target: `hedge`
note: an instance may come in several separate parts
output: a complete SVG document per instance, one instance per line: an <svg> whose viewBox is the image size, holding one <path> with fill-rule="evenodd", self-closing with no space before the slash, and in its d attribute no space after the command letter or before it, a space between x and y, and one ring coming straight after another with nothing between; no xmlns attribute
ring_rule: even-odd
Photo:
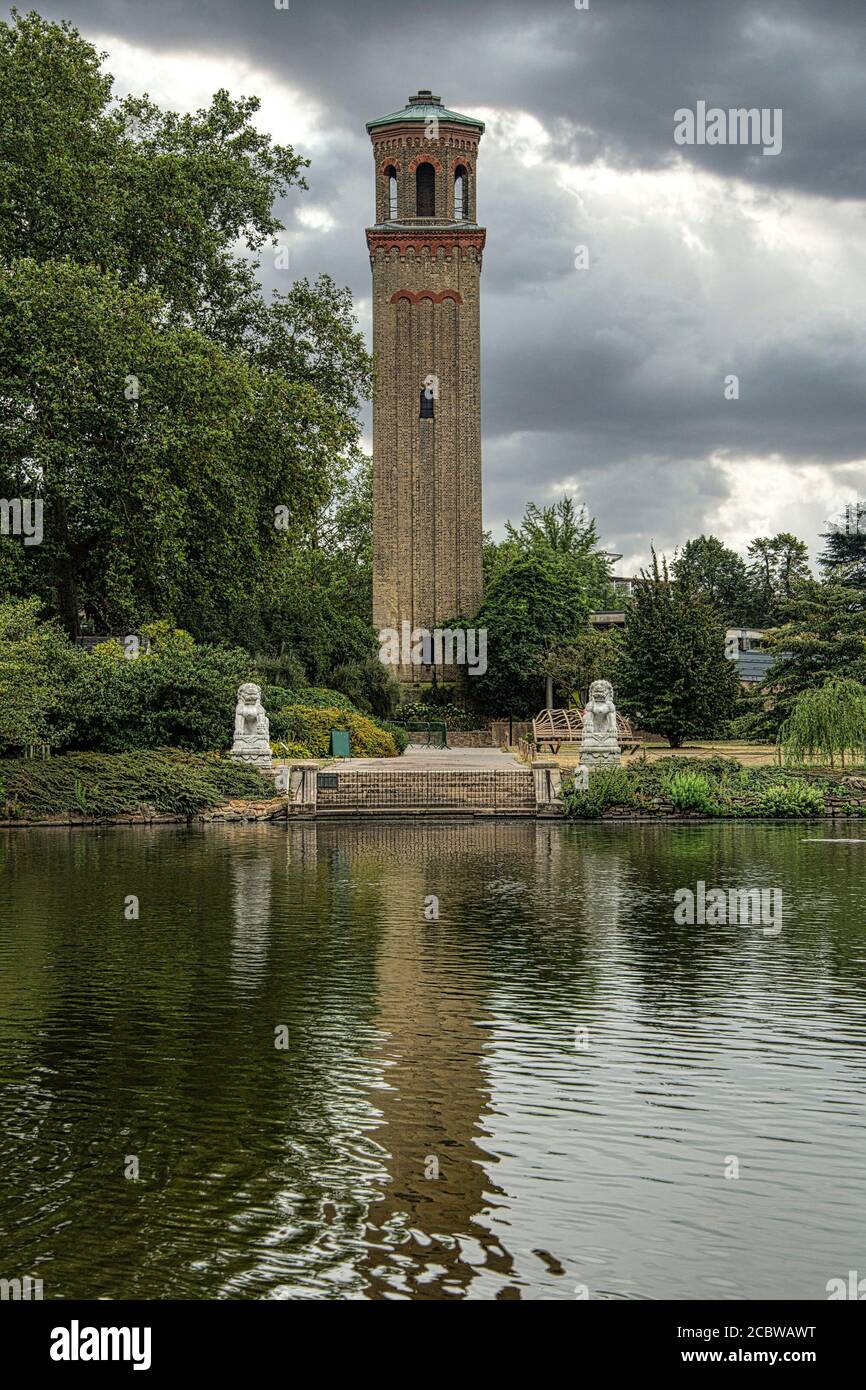
<svg viewBox="0 0 866 1390"><path fill-rule="evenodd" d="M231 799L266 800L278 795L273 781L254 769L219 757L169 750L131 752L121 756L99 753L63 754L44 760L0 759L0 800L5 818L33 818L61 812L75 812L96 817L133 813L145 809L188 816Z"/></svg>
<svg viewBox="0 0 866 1390"><path fill-rule="evenodd" d="M303 705L307 707L332 708L351 711L356 708L348 697L340 692L323 687L310 687L293 690L266 684L262 686L262 701L267 714L272 718L272 711L280 711L289 706Z"/></svg>
<svg viewBox="0 0 866 1390"><path fill-rule="evenodd" d="M250 657L242 650L201 646L185 652L143 655L134 660L100 654L100 649L82 656L73 682L65 693L60 718L64 726L61 746L70 750L112 753L172 747L201 752L231 748L237 690L242 681L254 679Z"/></svg>
<svg viewBox="0 0 866 1390"><path fill-rule="evenodd" d="M384 720L380 722L381 727L393 737L398 754L402 755L408 746L410 740L407 730L400 725Z"/></svg>

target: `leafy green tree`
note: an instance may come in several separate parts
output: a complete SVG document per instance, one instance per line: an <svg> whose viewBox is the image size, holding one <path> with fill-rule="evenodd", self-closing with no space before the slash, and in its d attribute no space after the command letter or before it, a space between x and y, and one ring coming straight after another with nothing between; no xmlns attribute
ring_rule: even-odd
<svg viewBox="0 0 866 1390"><path fill-rule="evenodd" d="M300 586L316 575L322 620L338 632L318 655L318 666L364 659L371 649L369 544L353 555L346 546L325 575L315 535L326 513L340 526L358 469L358 401L369 393L371 363L354 319L350 294L322 276L314 286L303 280L266 304L256 280L257 253L282 227L273 212L274 199L303 184L303 160L253 127L258 102L217 93L208 109L187 117L161 111L145 97L115 101L97 51L70 26L14 14L0 29L0 483L4 496L37 496L45 507L45 541L29 549L0 537L0 577L11 594L35 593L60 615L69 634L77 633L82 616L97 630L126 630L166 614L201 638L285 651L285 617Z"/></svg>
<svg viewBox="0 0 866 1390"><path fill-rule="evenodd" d="M586 697L590 686L595 680L606 679L617 687L622 643L621 633L616 629L601 631L590 628L570 642L556 642L547 653L543 665L543 674L553 679L555 695L569 704L573 699L581 701Z"/></svg>
<svg viewBox="0 0 866 1390"><path fill-rule="evenodd" d="M108 630L118 631L167 613L201 640L254 640L263 618L250 612L252 594L278 591L293 545L328 498L335 468L353 436L343 411L307 382L295 382L251 364L191 329L164 325L160 299L91 268L20 260L0 278L0 478L5 495L38 495L44 503L44 541L26 554L36 593L53 602L71 636L78 631L80 608L88 608Z"/></svg>
<svg viewBox="0 0 866 1390"><path fill-rule="evenodd" d="M547 653L557 641L572 639L584 630L589 609L585 583L569 557L542 546L529 546L492 579L481 608L471 625L487 630L487 673L465 678L465 690L478 711L490 715L526 717L537 712L543 702Z"/></svg>
<svg viewBox="0 0 866 1390"><path fill-rule="evenodd" d="M680 746L686 738L716 735L733 712L739 684L732 663L724 656L724 626L708 598L671 581L665 559L660 564L653 550L651 570L641 572L627 615L617 697L625 712L635 715L641 727L664 735L672 748Z"/></svg>
<svg viewBox="0 0 866 1390"><path fill-rule="evenodd" d="M492 531L484 531L482 538L482 564L484 587L485 592L497 571L499 552L499 543L494 540Z"/></svg>
<svg viewBox="0 0 866 1390"><path fill-rule="evenodd" d="M521 525L517 528L510 522L505 523L508 538L524 549L540 546L548 548L562 555L590 554L597 543L597 534L594 520L587 518L586 508L578 507L570 496L565 496L556 503L540 508L533 502L528 503Z"/></svg>
<svg viewBox="0 0 866 1390"><path fill-rule="evenodd" d="M749 581L745 562L715 536L702 536L687 541L681 553L672 563L671 572L676 581L692 592L704 595L717 611L726 626L750 626L754 610L754 598Z"/></svg>
<svg viewBox="0 0 866 1390"><path fill-rule="evenodd" d="M346 432L345 447L356 444L359 432L355 418L359 401L370 394L371 361L355 319L351 290L338 287L329 275L322 274L312 286L306 278L295 282L284 295L275 296L269 304L260 304L242 345L250 362L261 371L275 373L299 386L303 384L331 404L336 416L342 418ZM351 489L347 486L339 500L344 501ZM353 457L350 461L355 466L361 461Z"/></svg>
<svg viewBox="0 0 866 1390"><path fill-rule="evenodd" d="M866 589L866 502L859 501L849 505L837 522L832 524L827 532L821 533L826 547L819 558L822 570L829 581L849 588Z"/></svg>
<svg viewBox="0 0 866 1390"><path fill-rule="evenodd" d="M577 581L584 589L590 608L606 608L612 601L609 558L599 550L596 522L567 495L551 506L541 507L532 502L528 503L522 522L516 527L510 522L506 522L506 539L498 545L485 536L485 584L491 582L520 557L533 553L545 553L558 558L572 567Z"/></svg>
<svg viewBox="0 0 866 1390"><path fill-rule="evenodd" d="M378 649L369 618L341 607L327 558L300 548L283 569L279 593L275 597L270 619L275 632L268 649L291 655L302 665L306 684L331 686L334 668L365 662Z"/></svg>
<svg viewBox="0 0 866 1390"><path fill-rule="evenodd" d="M766 704L755 724L755 732L774 733L790 714L795 701L803 692L823 686L828 680L849 678L866 684L866 591L831 583L820 583L813 580L799 591L796 601L790 605L790 620L775 629L768 637L768 647L775 659L759 691Z"/></svg>
<svg viewBox="0 0 866 1390"><path fill-rule="evenodd" d="M113 79L100 68L101 55L67 21L59 24L12 10L12 22L0 24L0 264L26 257L39 261L69 259L116 273L123 284L158 290L172 319L192 324L227 343L236 343L260 312L261 298L256 279L257 251L283 227L273 213L273 203L293 186L306 187L301 170L309 163L257 130L252 122L259 105L257 97L233 101L225 91L216 92L209 108L190 114L165 113L146 97L112 98ZM245 245L248 255L236 255L237 243Z"/></svg>
<svg viewBox="0 0 866 1390"><path fill-rule="evenodd" d="M787 607L806 583L812 578L809 566L807 545L791 534L782 532L772 537L758 537L747 547L750 563L748 573L754 599L753 620L757 627L773 627L782 620Z"/></svg>
<svg viewBox="0 0 866 1390"><path fill-rule="evenodd" d="M267 650L278 654L276 661L297 663L304 678L293 677L288 684L334 685L334 669L345 669L355 695L364 671L371 680L365 699L369 702L379 701L378 673L366 663L379 652L371 621L372 575L372 496L370 459L356 452L351 468L337 473L331 495L303 529L299 541L285 556L268 608Z"/></svg>

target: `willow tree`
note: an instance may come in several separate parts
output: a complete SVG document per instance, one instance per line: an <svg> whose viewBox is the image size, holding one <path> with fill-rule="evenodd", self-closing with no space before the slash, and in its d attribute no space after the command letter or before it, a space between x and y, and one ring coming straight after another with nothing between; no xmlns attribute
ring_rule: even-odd
<svg viewBox="0 0 866 1390"><path fill-rule="evenodd" d="M792 765L815 762L835 766L836 757L845 766L846 755L853 761L866 761L866 686L855 680L836 679L801 694L794 703L790 714L780 730L778 742L784 753L785 764Z"/></svg>

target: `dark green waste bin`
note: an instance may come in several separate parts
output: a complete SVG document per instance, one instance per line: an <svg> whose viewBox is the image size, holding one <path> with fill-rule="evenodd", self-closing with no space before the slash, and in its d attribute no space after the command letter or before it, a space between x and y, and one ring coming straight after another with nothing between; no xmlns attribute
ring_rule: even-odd
<svg viewBox="0 0 866 1390"><path fill-rule="evenodd" d="M335 729L330 730L330 752L331 756L340 757L350 757L350 741L348 731Z"/></svg>

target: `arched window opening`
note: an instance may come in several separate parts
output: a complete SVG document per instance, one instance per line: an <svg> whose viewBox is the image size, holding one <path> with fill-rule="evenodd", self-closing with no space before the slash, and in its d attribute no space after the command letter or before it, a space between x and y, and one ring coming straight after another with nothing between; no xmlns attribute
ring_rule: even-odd
<svg viewBox="0 0 866 1390"><path fill-rule="evenodd" d="M416 172L416 215L420 217L435 217L435 172L432 164L425 162L418 165Z"/></svg>
<svg viewBox="0 0 866 1390"><path fill-rule="evenodd" d="M464 165L458 165L455 170L454 193L454 214L455 220L462 220L468 217L469 211L468 184L468 173Z"/></svg>
<svg viewBox="0 0 866 1390"><path fill-rule="evenodd" d="M388 183L388 215L390 220L395 220L398 215L398 192L396 167L390 166L385 170Z"/></svg>

